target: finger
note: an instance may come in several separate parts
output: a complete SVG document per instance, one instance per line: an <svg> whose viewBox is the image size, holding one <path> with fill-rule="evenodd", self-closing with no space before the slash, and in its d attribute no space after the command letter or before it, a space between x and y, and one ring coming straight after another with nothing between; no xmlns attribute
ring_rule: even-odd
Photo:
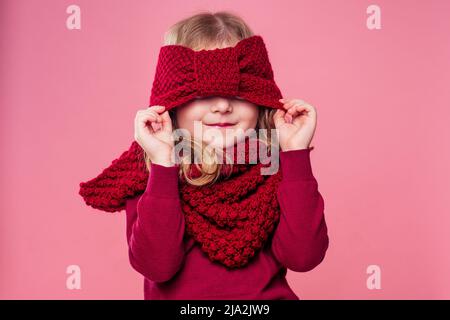
<svg viewBox="0 0 450 320"><path fill-rule="evenodd" d="M137 111L137 114L148 113L146 112L151 111L157 113L157 114L163 112L163 110L166 108L163 106L150 106L145 109L141 109Z"/></svg>
<svg viewBox="0 0 450 320"><path fill-rule="evenodd" d="M307 103L303 104L305 105L299 106L299 108L296 108L297 111L301 113L305 113L309 116L307 117L315 118L317 117L317 113L315 107Z"/></svg>
<svg viewBox="0 0 450 320"><path fill-rule="evenodd" d="M148 127L147 124L149 121L151 125L152 122L158 122L157 120L157 116L154 114L148 113L150 114L145 114L140 116L137 120L138 124L139 127L142 128Z"/></svg>
<svg viewBox="0 0 450 320"><path fill-rule="evenodd" d="M308 112L315 113L316 113L316 111L315 107L307 103L304 104L308 111Z"/></svg>
<svg viewBox="0 0 450 320"><path fill-rule="evenodd" d="M151 124L152 128L155 132L160 130L161 128L162 130L162 126L161 123L157 123L153 122Z"/></svg>
<svg viewBox="0 0 450 320"><path fill-rule="evenodd" d="M295 99L293 100L297 103L295 104L302 105L306 104L306 102L304 100L300 99Z"/></svg>
<svg viewBox="0 0 450 320"><path fill-rule="evenodd" d="M287 103L287 107L290 108L294 106L295 105L305 105L307 104L304 100L300 99L292 99Z"/></svg>
<svg viewBox="0 0 450 320"><path fill-rule="evenodd" d="M161 125L163 130L172 130L172 120L170 116L168 111L166 111L161 114L161 120L162 118Z"/></svg>
<svg viewBox="0 0 450 320"><path fill-rule="evenodd" d="M161 113L162 108L160 109L161 108L148 107L150 108L138 110L137 114L144 114L150 112L156 113L157 114Z"/></svg>
<svg viewBox="0 0 450 320"><path fill-rule="evenodd" d="M293 118L292 115L291 115L287 113L286 113L284 117L284 118L286 122L287 123L291 123L293 122Z"/></svg>
<svg viewBox="0 0 450 320"><path fill-rule="evenodd" d="M146 115L150 115L154 121L158 122L162 122L162 117L160 115L153 111L149 111L145 113L144 112L144 116Z"/></svg>
<svg viewBox="0 0 450 320"><path fill-rule="evenodd" d="M275 113L273 117L274 123L276 127L278 127L286 122L285 121L284 115L287 113L283 110L281 109L278 109Z"/></svg>
<svg viewBox="0 0 450 320"><path fill-rule="evenodd" d="M295 100L292 100L284 104L284 108L287 110L288 110L295 104Z"/></svg>
<svg viewBox="0 0 450 320"><path fill-rule="evenodd" d="M285 103L286 103L292 100L291 98L282 98L278 100L282 102Z"/></svg>
<svg viewBox="0 0 450 320"><path fill-rule="evenodd" d="M161 114L160 113L160 117L162 121L161 121L163 125L166 124L171 123L171 119L168 111L166 111Z"/></svg>
<svg viewBox="0 0 450 320"><path fill-rule="evenodd" d="M165 109L165 107L164 106L156 105L154 106L150 106L145 110L154 110L158 112L158 113L162 113Z"/></svg>
<svg viewBox="0 0 450 320"><path fill-rule="evenodd" d="M295 105L287 111L288 113L294 117L300 114L305 111L307 112L309 111L307 106L303 105Z"/></svg>
<svg viewBox="0 0 450 320"><path fill-rule="evenodd" d="M162 122L162 118L160 114L159 114L153 110L145 110L141 112L141 115L149 115L149 114L154 116L157 122Z"/></svg>
<svg viewBox="0 0 450 320"><path fill-rule="evenodd" d="M164 106L153 106L149 107L147 109L141 110L141 113L145 113L152 112L158 115L159 115L164 112L165 108Z"/></svg>

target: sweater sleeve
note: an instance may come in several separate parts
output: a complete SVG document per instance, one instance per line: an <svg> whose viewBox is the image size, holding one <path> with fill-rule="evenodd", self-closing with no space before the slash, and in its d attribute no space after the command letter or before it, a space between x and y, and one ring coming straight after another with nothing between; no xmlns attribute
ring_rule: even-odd
<svg viewBox="0 0 450 320"><path fill-rule="evenodd" d="M185 254L183 240L185 225L184 216L181 210L178 181L178 166L167 167L151 163L150 173L146 188L143 194L126 202L128 254L130 263L134 269L145 277L155 282L164 282L170 280L182 266Z"/></svg>
<svg viewBox="0 0 450 320"><path fill-rule="evenodd" d="M271 247L275 257L284 267L297 272L306 272L311 270L321 263L325 256L329 243L327 228L324 215L324 200L318 190L318 184L312 172L310 157L311 148L305 149L284 151L280 151L280 165L283 177L278 186L277 195L280 206L280 221L274 233Z"/></svg>

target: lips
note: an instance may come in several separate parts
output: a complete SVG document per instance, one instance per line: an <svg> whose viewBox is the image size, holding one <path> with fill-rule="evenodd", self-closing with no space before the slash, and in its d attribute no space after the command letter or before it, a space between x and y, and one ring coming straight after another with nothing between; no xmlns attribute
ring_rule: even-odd
<svg viewBox="0 0 450 320"><path fill-rule="evenodd" d="M214 123L212 124L206 124L207 126L218 127L228 127L236 125L233 123Z"/></svg>

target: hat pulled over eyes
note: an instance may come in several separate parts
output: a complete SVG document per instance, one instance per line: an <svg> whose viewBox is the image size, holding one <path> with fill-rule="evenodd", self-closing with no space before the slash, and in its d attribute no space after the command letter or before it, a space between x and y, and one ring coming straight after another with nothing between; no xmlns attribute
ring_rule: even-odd
<svg viewBox="0 0 450 320"><path fill-rule="evenodd" d="M169 110L199 97L215 96L234 97L239 97L261 106L279 109L283 109L283 104L278 100L282 98L281 93L274 80L273 72L262 36L255 35L238 42L234 47L230 47L196 51L190 48L179 45L167 45L161 46L150 98L150 106L157 105L165 106L165 110ZM79 184L79 194L88 206L107 212L114 212L124 210L126 206L126 200L145 192L149 176L144 159L144 151L136 141L132 141L130 147L124 151L94 178Z"/></svg>
<svg viewBox="0 0 450 320"><path fill-rule="evenodd" d="M263 38L259 35L254 35L238 42L234 47L218 48L210 50L204 49L197 51L183 45L165 45L160 48L159 56L149 102L150 106L157 105L162 105L168 110L181 105L199 97L217 96L230 97L239 97L255 104L271 108L283 109L283 105L279 100L282 96L281 92L274 80L274 75Z"/></svg>

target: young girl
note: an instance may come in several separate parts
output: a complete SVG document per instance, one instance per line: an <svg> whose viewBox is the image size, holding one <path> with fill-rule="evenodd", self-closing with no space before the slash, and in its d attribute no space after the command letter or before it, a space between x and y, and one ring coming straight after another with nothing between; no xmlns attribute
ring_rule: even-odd
<svg viewBox="0 0 450 320"><path fill-rule="evenodd" d="M97 177L80 185L80 193L88 205L107 212L126 210L128 251L131 266L144 277L144 299L300 299L286 283L287 268L300 273L311 270L323 261L328 245L327 227L324 216L324 202L311 168L310 145L316 126L316 109L300 99L283 99L275 83L265 46L261 37L253 34L248 26L238 17L227 12L200 13L178 22L166 33L165 44L161 49L149 107L138 111L135 118L135 140L127 150ZM261 175L262 162L248 163L250 155L249 140L239 135L240 130L262 132L257 138L273 150L271 129L276 129L279 141L279 171L271 175ZM176 144L173 131L183 129L193 152L179 162L173 157ZM234 162L238 152L237 144L244 141L246 163L221 163L216 155L232 146ZM192 156L201 156L202 163L192 163ZM200 124L201 136L195 135L195 124ZM214 153L206 152L206 144L214 146ZM216 133L227 133L227 140L215 139L221 135Z"/></svg>

